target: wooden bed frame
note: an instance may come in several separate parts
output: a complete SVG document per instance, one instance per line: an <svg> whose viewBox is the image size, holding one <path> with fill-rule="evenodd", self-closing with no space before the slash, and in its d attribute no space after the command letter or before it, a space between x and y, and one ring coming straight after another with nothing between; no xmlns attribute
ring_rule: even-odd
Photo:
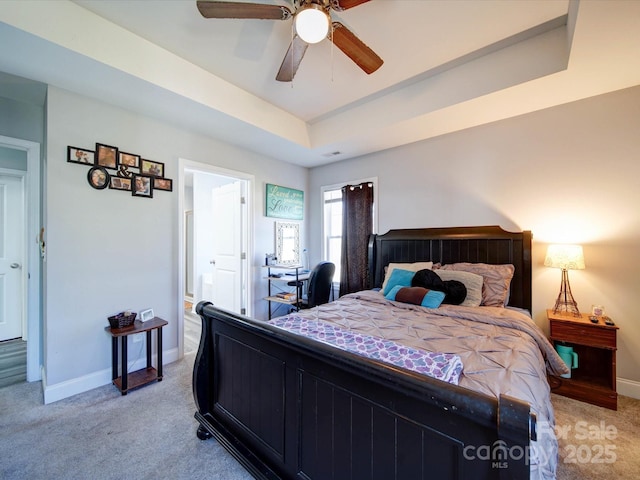
<svg viewBox="0 0 640 480"><path fill-rule="evenodd" d="M195 309L202 319L202 335L194 367L193 391L197 408L198 437L204 439L214 436L255 478L268 479L292 478L307 479L460 479L529 478L528 447L535 438L535 416L526 402L504 396L498 399L347 352L288 333L265 323L219 309L208 302L200 302ZM381 285L384 265L390 262L434 261L444 263L462 262L512 263L516 268L510 295L510 305L531 309L531 232L510 233L496 227L449 228L394 230L384 235L372 236L369 246L372 287Z"/></svg>

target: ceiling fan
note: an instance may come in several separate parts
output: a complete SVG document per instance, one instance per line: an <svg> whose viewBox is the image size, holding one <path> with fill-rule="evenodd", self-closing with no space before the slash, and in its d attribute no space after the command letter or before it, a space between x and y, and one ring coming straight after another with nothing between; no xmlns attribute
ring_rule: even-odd
<svg viewBox="0 0 640 480"><path fill-rule="evenodd" d="M310 43L316 43L328 37L336 46L367 74L375 72L383 63L382 59L340 22L331 20L331 10L342 11L355 7L371 0L293 0L294 12L288 6L213 0L197 0L197 7L203 17L210 18L287 20L293 18L295 29L295 33L276 77L277 81L288 82L292 81Z"/></svg>

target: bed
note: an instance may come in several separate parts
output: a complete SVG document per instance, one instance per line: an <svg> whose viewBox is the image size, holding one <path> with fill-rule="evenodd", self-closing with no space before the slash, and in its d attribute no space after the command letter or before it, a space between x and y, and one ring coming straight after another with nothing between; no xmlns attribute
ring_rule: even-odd
<svg viewBox="0 0 640 480"><path fill-rule="evenodd" d="M546 371L561 372L565 366L528 315L531 310L531 232L506 232L497 226L393 230L383 235L372 235L368 246L371 290L350 294L334 302L290 316L283 320L300 321L389 338L390 342L414 343L408 347L443 352L462 359L463 369L458 386L376 358L365 357L284 329L281 324L264 322L224 311L205 301L196 308L202 319L202 335L194 366L193 391L197 409L198 437L204 439L214 436L255 478L366 479L436 479L554 478L557 451ZM432 309L384 298L385 268L394 263L430 262L442 265L513 265L513 276L508 285L507 306L448 306Z"/></svg>

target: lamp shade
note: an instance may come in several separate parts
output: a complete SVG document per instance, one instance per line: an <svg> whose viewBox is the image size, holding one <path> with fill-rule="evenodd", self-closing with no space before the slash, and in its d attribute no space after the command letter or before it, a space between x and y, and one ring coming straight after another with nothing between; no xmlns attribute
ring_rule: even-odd
<svg viewBox="0 0 640 480"><path fill-rule="evenodd" d="M572 270L585 269L584 255L582 246L578 245L557 244L555 245L549 245L547 251L544 263L545 266L554 268L558 268L566 270Z"/></svg>
<svg viewBox="0 0 640 480"><path fill-rule="evenodd" d="M301 39L307 43L317 43L326 38L329 30L329 17L323 8L319 5L311 3L296 13L295 20L295 26L296 32Z"/></svg>

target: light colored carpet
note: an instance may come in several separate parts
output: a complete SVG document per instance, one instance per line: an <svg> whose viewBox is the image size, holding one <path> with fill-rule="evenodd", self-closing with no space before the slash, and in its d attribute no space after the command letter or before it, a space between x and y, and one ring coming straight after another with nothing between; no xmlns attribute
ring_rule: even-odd
<svg viewBox="0 0 640 480"><path fill-rule="evenodd" d="M557 480L631 479L640 479L640 400L620 396L618 400L618 411L613 411L553 394L552 400L556 413L556 431L559 443L559 454L557 476Z"/></svg>
<svg viewBox="0 0 640 480"><path fill-rule="evenodd" d="M40 382L18 384L0 389L0 478L6 480L93 479L154 479L190 480L205 479L243 480L252 478L213 438L203 442L196 437L198 423L193 417L195 410L191 387L192 367L195 354L189 354L181 361L164 366L164 380L129 392L123 397L112 384L44 406Z"/></svg>

